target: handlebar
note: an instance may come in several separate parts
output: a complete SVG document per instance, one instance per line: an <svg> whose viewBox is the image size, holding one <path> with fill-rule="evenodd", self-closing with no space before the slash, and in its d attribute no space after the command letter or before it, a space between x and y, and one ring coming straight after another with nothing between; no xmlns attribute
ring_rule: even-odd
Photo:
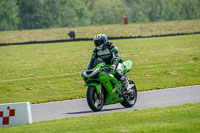
<svg viewBox="0 0 200 133"><path fill-rule="evenodd" d="M109 68L108 68L101 66L102 71L109 71Z"/></svg>

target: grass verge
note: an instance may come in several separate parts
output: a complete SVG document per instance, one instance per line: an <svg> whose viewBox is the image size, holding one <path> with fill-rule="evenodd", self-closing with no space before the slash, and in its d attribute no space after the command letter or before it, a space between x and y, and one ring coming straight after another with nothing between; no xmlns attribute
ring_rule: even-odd
<svg viewBox="0 0 200 133"><path fill-rule="evenodd" d="M65 39L69 39L68 33L72 30L76 31L76 38L93 38L96 34L103 33L110 37L127 36L151 35L169 34L178 33L184 33L199 32L200 30L200 20L185 20L183 21L166 21L162 22L140 23L131 23L126 25L122 24L106 25L97 26L79 27L63 28L41 29L33 30L11 31L4 31L0 32L0 43L9 43L22 42L37 41L58 40Z"/></svg>
<svg viewBox="0 0 200 133"><path fill-rule="evenodd" d="M0 59L0 103L18 102L29 101L32 103L36 103L79 98L85 97L87 87L83 87L84 83L81 77L81 72L87 65L92 53L94 46L92 41L85 41L83 42L76 42L58 43L45 45L45 44L14 46L10 46L0 47L1 58ZM165 37L155 38L135 39L111 40L118 46L120 54L125 61L129 59L133 61L133 68L128 74L129 77L135 81L138 91L142 91L183 86L196 85L200 84L200 35L189 35L185 36Z"/></svg>
<svg viewBox="0 0 200 133"><path fill-rule="evenodd" d="M36 133L40 132L44 133L48 133L52 132L61 133L67 132L74 133L103 133L101 132L108 133L119 133L144 132L153 133L157 132L162 133L172 133L174 132L187 133L189 132L196 133L200 131L200 102L195 104L190 104L160 108L148 109L136 111L105 114L103 114L92 116L81 117L65 119L60 120L48 121L34 123L30 125L18 126L12 127L0 128L0 133L29 133L27 132Z"/></svg>

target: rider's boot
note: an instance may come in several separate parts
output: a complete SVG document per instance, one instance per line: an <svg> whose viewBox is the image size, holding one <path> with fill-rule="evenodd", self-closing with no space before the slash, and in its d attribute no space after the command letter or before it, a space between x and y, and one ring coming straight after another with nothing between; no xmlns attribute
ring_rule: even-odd
<svg viewBox="0 0 200 133"><path fill-rule="evenodd" d="M133 90L129 88L133 87L129 84L128 78L126 76L122 76L120 80L121 80L122 86L122 92L124 92L128 94L132 94L133 92Z"/></svg>

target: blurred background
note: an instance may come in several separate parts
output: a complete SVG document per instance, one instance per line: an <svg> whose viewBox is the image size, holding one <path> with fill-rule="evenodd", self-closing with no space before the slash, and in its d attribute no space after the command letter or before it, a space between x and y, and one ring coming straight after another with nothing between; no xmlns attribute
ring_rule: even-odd
<svg viewBox="0 0 200 133"><path fill-rule="evenodd" d="M66 27L82 26L97 25L114 24L118 24L123 23L123 18L127 16L129 23L136 22L147 22L164 21L179 20L200 19L200 0L100 0L96 1L86 0L0 0L0 31L11 30L37 29L45 28Z"/></svg>

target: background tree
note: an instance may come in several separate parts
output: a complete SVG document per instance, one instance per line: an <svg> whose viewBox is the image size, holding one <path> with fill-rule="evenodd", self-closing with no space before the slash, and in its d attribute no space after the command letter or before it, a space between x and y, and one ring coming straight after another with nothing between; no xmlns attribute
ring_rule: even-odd
<svg viewBox="0 0 200 133"><path fill-rule="evenodd" d="M19 10L17 4L16 5L17 0L0 0L0 30L14 30L18 29L18 25L20 21L20 19L18 15L19 14Z"/></svg>
<svg viewBox="0 0 200 133"><path fill-rule="evenodd" d="M92 25L113 24L122 23L123 18L126 16L129 18L129 22L140 22L163 21L177 20L194 19L200 19L200 0L100 0L96 1L92 0L0 0L0 30L6 30L29 29L35 29L44 28L61 27L84 26Z"/></svg>

